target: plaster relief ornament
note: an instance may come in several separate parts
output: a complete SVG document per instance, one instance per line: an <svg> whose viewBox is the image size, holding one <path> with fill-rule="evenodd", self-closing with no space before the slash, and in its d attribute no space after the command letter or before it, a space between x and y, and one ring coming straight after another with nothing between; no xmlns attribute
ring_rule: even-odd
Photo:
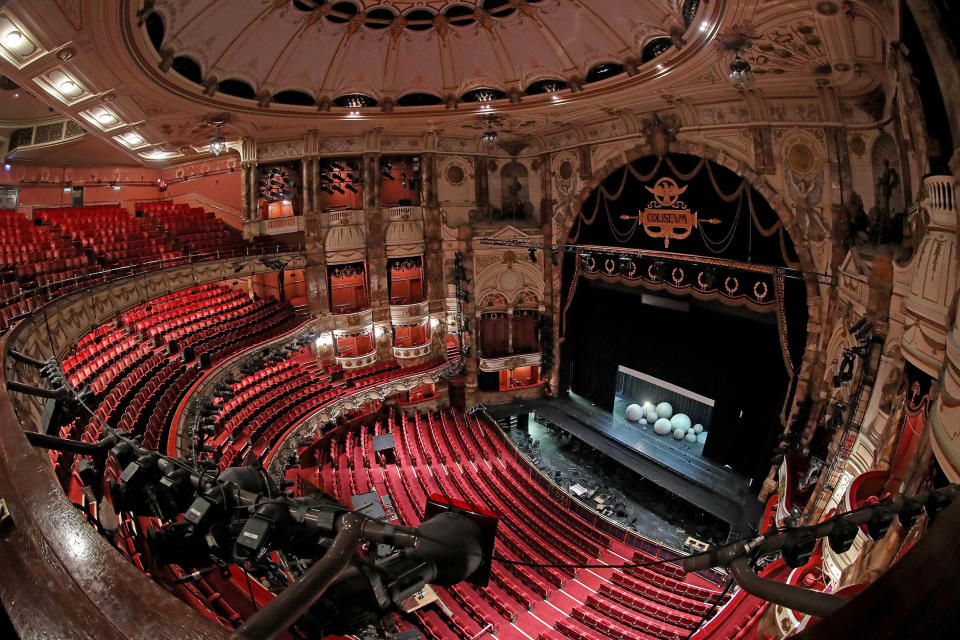
<svg viewBox="0 0 960 640"><path fill-rule="evenodd" d="M672 178L664 177L657 180L653 188L644 187L654 195L654 201L650 202L647 207L639 212L636 217L639 225L643 227L646 234L652 238L663 238L665 248L669 248L671 239L680 240L687 238L700 223L717 224L722 222L718 219L698 219L698 214L689 210L688 206L678 198L687 191L689 184L681 188ZM629 220L635 217L621 214L620 219Z"/></svg>

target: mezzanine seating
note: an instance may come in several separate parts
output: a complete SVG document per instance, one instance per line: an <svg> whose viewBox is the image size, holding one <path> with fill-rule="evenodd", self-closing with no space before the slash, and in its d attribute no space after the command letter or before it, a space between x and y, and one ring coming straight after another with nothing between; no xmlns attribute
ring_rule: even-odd
<svg viewBox="0 0 960 640"><path fill-rule="evenodd" d="M182 244L185 251L189 253L204 253L222 251L233 251L244 249L247 245L240 232L216 217L214 213L197 207L192 208L185 204L175 204L171 202L140 203L137 209L172 235Z"/></svg>
<svg viewBox="0 0 960 640"><path fill-rule="evenodd" d="M134 217L130 212L115 205L34 209L34 219L55 227L64 236L69 238L99 258L108 266L123 266L156 260L182 257L182 253L154 227L145 221Z"/></svg>

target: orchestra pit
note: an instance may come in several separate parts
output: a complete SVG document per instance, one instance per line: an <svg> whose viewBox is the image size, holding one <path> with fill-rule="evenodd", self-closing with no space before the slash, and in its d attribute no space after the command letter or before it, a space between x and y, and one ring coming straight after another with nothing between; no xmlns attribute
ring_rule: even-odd
<svg viewBox="0 0 960 640"><path fill-rule="evenodd" d="M773 640L932 639L957 637L960 626L960 242L960 5L945 0L10 0L0 3L0 547L0 637L16 640Z"/></svg>

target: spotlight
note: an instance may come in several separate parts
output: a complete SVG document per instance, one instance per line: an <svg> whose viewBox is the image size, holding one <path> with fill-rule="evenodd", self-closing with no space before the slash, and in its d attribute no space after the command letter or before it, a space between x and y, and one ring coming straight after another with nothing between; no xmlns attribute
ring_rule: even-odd
<svg viewBox="0 0 960 640"><path fill-rule="evenodd" d="M498 135L496 131L491 129L483 131L481 138L482 143L491 143L497 140Z"/></svg>
<svg viewBox="0 0 960 640"><path fill-rule="evenodd" d="M898 517L901 525L905 532L909 531L913 526L917 519L924 509L924 502L920 499L909 497L902 498L903 505L898 513Z"/></svg>
<svg viewBox="0 0 960 640"><path fill-rule="evenodd" d="M537 263L536 249L534 247L530 247L529 250L529 257L531 262L535 264Z"/></svg>
<svg viewBox="0 0 960 640"><path fill-rule="evenodd" d="M879 540L885 536L894 518L894 513L891 512L884 508L875 508L872 512L869 520L866 525L868 535L875 541Z"/></svg>
<svg viewBox="0 0 960 640"><path fill-rule="evenodd" d="M581 253L580 262L582 269L589 270L592 259L592 254L588 252Z"/></svg>
<svg viewBox="0 0 960 640"><path fill-rule="evenodd" d="M382 173L383 176L388 179L392 181L395 181L396 179L389 170L384 170Z"/></svg>
<svg viewBox="0 0 960 640"><path fill-rule="evenodd" d="M629 276L634 269L634 263L632 257L625 255L621 255L619 258L619 270L621 275L625 276Z"/></svg>
<svg viewBox="0 0 960 640"><path fill-rule="evenodd" d="M352 183L345 183L344 186L345 188L353 193L358 193L358 190L354 187Z"/></svg>
<svg viewBox="0 0 960 640"><path fill-rule="evenodd" d="M344 189L339 186L335 184L330 187L334 190L342 195L346 195Z"/></svg>
<svg viewBox="0 0 960 640"><path fill-rule="evenodd" d="M816 539L796 534L788 534L788 540L782 550L783 558L786 564L792 568L798 568L804 566L809 560L811 556L815 545Z"/></svg>
<svg viewBox="0 0 960 640"><path fill-rule="evenodd" d="M838 519L833 523L833 527L828 537L828 541L830 546L836 553L841 554L849 550L853 543L859 531L859 527L842 519Z"/></svg>
<svg viewBox="0 0 960 640"><path fill-rule="evenodd" d="M854 325L850 327L849 332L850 335L856 335L860 330L864 328L868 322L867 317L861 317Z"/></svg>

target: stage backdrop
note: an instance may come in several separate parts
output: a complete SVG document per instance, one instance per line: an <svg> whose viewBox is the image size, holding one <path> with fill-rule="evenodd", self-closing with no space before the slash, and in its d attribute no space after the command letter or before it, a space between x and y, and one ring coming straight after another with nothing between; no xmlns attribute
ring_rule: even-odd
<svg viewBox="0 0 960 640"><path fill-rule="evenodd" d="M613 399L617 365L626 365L716 399L712 430L703 455L752 475L767 464L782 409L801 361L806 339L807 314L805 282L785 277L785 270L800 267L793 244L774 210L741 176L702 158L677 154L639 159L611 174L585 202L567 242L611 248L591 251L589 256L566 254L563 272L561 389L569 387L609 410ZM689 313L640 304L640 295L646 291L691 302ZM621 247L659 252L624 260L614 252Z"/></svg>

